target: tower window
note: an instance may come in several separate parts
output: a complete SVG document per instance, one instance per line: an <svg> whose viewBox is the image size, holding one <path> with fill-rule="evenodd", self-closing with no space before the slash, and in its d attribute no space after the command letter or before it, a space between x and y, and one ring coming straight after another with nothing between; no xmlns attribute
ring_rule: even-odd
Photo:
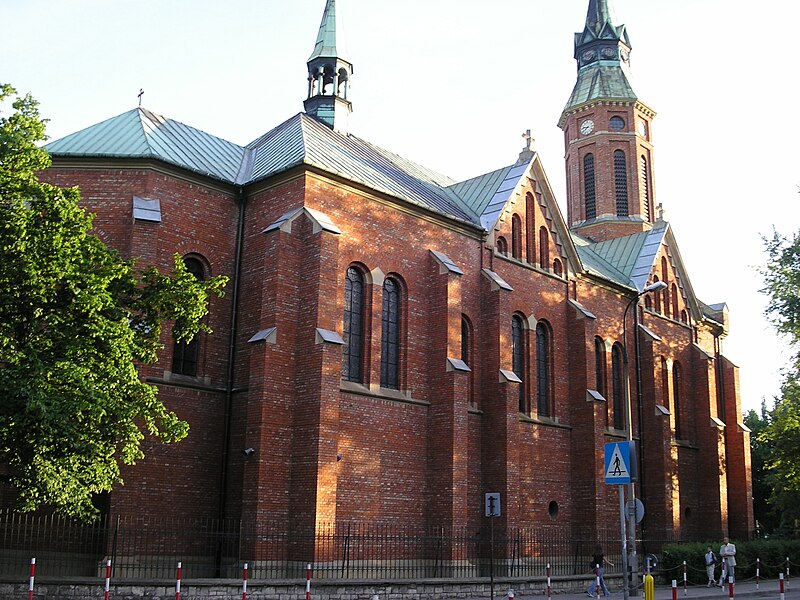
<svg viewBox="0 0 800 600"><path fill-rule="evenodd" d="M628 216L629 212L628 207L627 168L627 163L624 151L620 150L616 150L613 155L616 199L616 210L618 216Z"/></svg>
<svg viewBox="0 0 800 600"><path fill-rule="evenodd" d="M384 281L382 307L381 371L381 387L389 389L399 389L400 353L401 299L399 282L393 278L389 277Z"/></svg>
<svg viewBox="0 0 800 600"><path fill-rule="evenodd" d="M596 378L595 387L597 391L606 398L606 354L605 343L601 338L597 337L595 340L595 372Z"/></svg>
<svg viewBox="0 0 800 600"><path fill-rule="evenodd" d="M465 364L469 366L473 364L472 355L472 327L471 323L466 315L462 315L461 326L461 359ZM468 401L474 404L474 373L475 371L474 366L468 374Z"/></svg>
<svg viewBox="0 0 800 600"><path fill-rule="evenodd" d="M593 154L587 154L583 160L584 196L586 219L591 219L596 217L596 203L595 174L594 159Z"/></svg>
<svg viewBox="0 0 800 600"><path fill-rule="evenodd" d="M640 158L640 171L642 190L643 212L643 216L648 220L652 220L650 212L650 200L649 177L649 171L646 157L643 154Z"/></svg>
<svg viewBox="0 0 800 600"><path fill-rule="evenodd" d="M343 336L344 341L342 361L341 376L345 381L363 382L362 374L364 339L364 312L365 308L364 295L364 278L361 272L355 267L349 267L346 272L345 285Z"/></svg>
<svg viewBox="0 0 800 600"><path fill-rule="evenodd" d="M625 120L618 116L613 116L609 121L609 128L614 131L619 131L625 129Z"/></svg>

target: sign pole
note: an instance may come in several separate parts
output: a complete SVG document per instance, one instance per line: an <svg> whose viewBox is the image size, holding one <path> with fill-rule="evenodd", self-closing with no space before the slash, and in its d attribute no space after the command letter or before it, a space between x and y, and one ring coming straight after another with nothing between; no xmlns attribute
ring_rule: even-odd
<svg viewBox="0 0 800 600"><path fill-rule="evenodd" d="M627 543L624 492L625 485L621 484L618 485L618 489L620 512L620 524L622 551L623 590L623 599L628 600L629 596L628 579L629 575L628 570Z"/></svg>

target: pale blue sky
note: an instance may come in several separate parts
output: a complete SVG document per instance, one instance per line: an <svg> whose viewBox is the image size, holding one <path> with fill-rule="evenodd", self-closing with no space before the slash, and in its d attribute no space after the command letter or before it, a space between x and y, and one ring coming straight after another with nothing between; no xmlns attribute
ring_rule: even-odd
<svg viewBox="0 0 800 600"><path fill-rule="evenodd" d="M786 350L765 322L756 266L765 261L760 237L776 226L784 234L800 229L800 126L795 42L800 4L781 0L613 0L619 22L626 23L631 40L634 91L658 113L653 126L656 195L674 229L695 293L706 303L728 302L733 332L724 343L725 354L740 366L744 409L759 407L761 397L775 395ZM305 62L313 48L325 0L1 0L0 19L4 23L0 78L40 100L53 140L137 106L138 89L144 88L143 107L237 143L245 144L301 110L306 90ZM565 209L562 135L556 124L576 78L572 35L583 28L588 0L337 0L345 21L349 53L354 65L351 132L460 180L512 163L522 146L522 132L530 128L561 207Z"/></svg>

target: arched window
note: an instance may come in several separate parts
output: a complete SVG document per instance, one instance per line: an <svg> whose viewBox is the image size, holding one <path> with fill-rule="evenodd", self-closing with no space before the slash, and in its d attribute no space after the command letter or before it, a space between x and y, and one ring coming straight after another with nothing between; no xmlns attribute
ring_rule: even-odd
<svg viewBox="0 0 800 600"><path fill-rule="evenodd" d="M660 292L656 292L663 295L662 302L663 302L664 314L668 317L672 316L670 310L671 312L670 296L669 291L670 289L668 285ZM661 256L661 265L662 279L665 283L669 283L669 275L668 262L666 256Z"/></svg>
<svg viewBox="0 0 800 600"><path fill-rule="evenodd" d="M583 163L584 195L586 218L588 220L596 217L596 201L595 178L595 170L593 154L588 154L584 156Z"/></svg>
<svg viewBox="0 0 800 600"><path fill-rule="evenodd" d="M595 371L596 379L595 384L596 390L606 398L608 399L606 385L606 350L605 343L600 337L596 337L594 342L595 350Z"/></svg>
<svg viewBox="0 0 800 600"><path fill-rule="evenodd" d="M400 384L401 344L401 287L399 281L391 277L386 277L383 287L382 310L381 366L381 387L389 389L399 389Z"/></svg>
<svg viewBox="0 0 800 600"><path fill-rule="evenodd" d="M643 215L647 220L652 221L652 217L650 213L650 196L649 171L647 159L643 154L640 158L640 173L642 189Z"/></svg>
<svg viewBox="0 0 800 600"><path fill-rule="evenodd" d="M651 295L645 295L644 303L645 307L645 309L650 310L652 310L652 300L650 296Z"/></svg>
<svg viewBox="0 0 800 600"><path fill-rule="evenodd" d="M508 254L508 247L507 240L501 236L497 238L496 246L498 253L506 255Z"/></svg>
<svg viewBox="0 0 800 600"><path fill-rule="evenodd" d="M662 386L661 395L662 405L666 407L670 407L669 386L669 372L667 360L662 356L660 361L661 363L661 388Z"/></svg>
<svg viewBox="0 0 800 600"><path fill-rule="evenodd" d="M172 373L194 377L198 375L199 338L197 335L189 341L175 341L173 346L172 363ZM205 280L205 270L202 262L198 258L188 257L184 257L184 264L188 272L192 274L197 279L201 281Z"/></svg>
<svg viewBox="0 0 800 600"><path fill-rule="evenodd" d="M616 210L618 216L628 216L629 212L628 205L629 200L628 196L627 175L627 163L624 151L620 150L616 150L613 155L616 199Z"/></svg>
<svg viewBox="0 0 800 600"><path fill-rule="evenodd" d="M685 323L683 324L688 324L688 314L686 310L684 309L682 310L681 311L681 322Z"/></svg>
<svg viewBox="0 0 800 600"><path fill-rule="evenodd" d="M672 312L672 316L674 319L678 319L680 314L679 305L679 299L678 290L676 284L672 282L671 289Z"/></svg>
<svg viewBox="0 0 800 600"><path fill-rule="evenodd" d="M625 429L624 401L624 387L626 384L624 377L624 366L622 345L616 343L612 348L612 397L613 419L613 427L616 429Z"/></svg>
<svg viewBox="0 0 800 600"><path fill-rule="evenodd" d="M472 369L468 374L468 401L474 404L474 379L473 352L472 347L473 341L472 326L470 321L466 315L462 315L461 324L461 360Z"/></svg>
<svg viewBox="0 0 800 600"><path fill-rule="evenodd" d="M553 273L559 277L563 275L563 268L561 260L560 261L557 257L553 262Z"/></svg>
<svg viewBox="0 0 800 600"><path fill-rule="evenodd" d="M521 219L516 213L512 217L512 256L518 260L522 260L522 250L523 246L522 239L522 224Z"/></svg>
<svg viewBox="0 0 800 600"><path fill-rule="evenodd" d="M345 280L344 315L343 324L343 338L344 342L342 359L341 376L343 380L363 383L365 303L365 291L364 278L362 272L353 266L347 269Z"/></svg>
<svg viewBox="0 0 800 600"><path fill-rule="evenodd" d="M539 264L543 269L547 269L550 265L549 254L549 232L546 226L541 226L539 232L539 251L540 257Z"/></svg>
<svg viewBox="0 0 800 600"><path fill-rule="evenodd" d="M537 411L539 416L551 416L551 404L550 400L552 392L551 371L551 339L548 327L544 322L538 322L536 328L536 360L537 382Z"/></svg>
<svg viewBox="0 0 800 600"><path fill-rule="evenodd" d="M662 314L662 296L660 292L654 292L655 311ZM654 275L653 279L653 283L660 281L658 277Z"/></svg>
<svg viewBox="0 0 800 600"><path fill-rule="evenodd" d="M525 344L525 329L522 317L515 314L512 318L512 369L514 373L521 381L519 385L519 411L523 413L528 413L529 411L526 400L525 387L526 387L525 368L525 359L526 355Z"/></svg>
<svg viewBox="0 0 800 600"><path fill-rule="evenodd" d="M675 439L683 439L681 407L683 394L682 369L680 364L676 362L673 365L673 408L675 420Z"/></svg>

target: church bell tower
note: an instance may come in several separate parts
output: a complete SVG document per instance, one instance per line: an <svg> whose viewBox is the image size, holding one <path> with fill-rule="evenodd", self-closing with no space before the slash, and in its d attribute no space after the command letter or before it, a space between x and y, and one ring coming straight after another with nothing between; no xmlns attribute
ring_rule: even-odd
<svg viewBox="0 0 800 600"><path fill-rule="evenodd" d="M631 46L625 26L617 24L611 0L590 0L584 30L575 34L575 53L578 71L576 84L559 120L559 127L564 131L568 206L567 219L572 230L595 241L602 241L649 230L655 219L655 190L653 174L653 148L651 142L651 123L656 113L637 98L630 83L630 58Z"/></svg>
<svg viewBox="0 0 800 600"><path fill-rule="evenodd" d="M346 134L348 130L349 115L352 111L352 105L348 98L350 79L353 73L352 63L345 59L343 53L344 45L344 37L341 19L337 17L336 0L327 0L314 49L307 62L308 70L308 98L303 102L306 113L316 118L338 132Z"/></svg>

